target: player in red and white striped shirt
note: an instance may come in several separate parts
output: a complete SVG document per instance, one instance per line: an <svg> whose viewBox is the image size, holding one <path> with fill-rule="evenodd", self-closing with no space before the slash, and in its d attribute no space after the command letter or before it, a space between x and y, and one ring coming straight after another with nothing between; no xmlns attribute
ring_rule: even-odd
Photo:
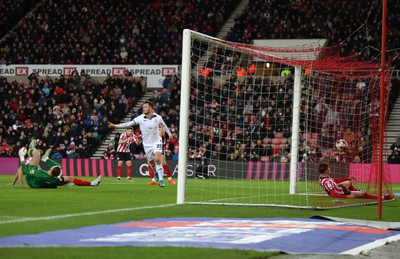
<svg viewBox="0 0 400 259"><path fill-rule="evenodd" d="M378 199L378 196L371 194L366 193L368 192L359 191L351 182L356 179L352 176L343 178L330 178L330 169L328 163L320 163L318 169L320 174L319 179L319 183L328 194L330 196L334 198L361 198L374 199ZM386 201L394 198L393 194L388 194L383 197Z"/></svg>
<svg viewBox="0 0 400 259"><path fill-rule="evenodd" d="M131 174L132 169L131 162L132 159L130 149L130 145L137 140L133 133L133 128L128 128L125 132L121 134L119 140L117 148L118 163L117 170L117 181L120 181L121 177L122 165L124 161L125 161L127 168L126 170L127 174L127 181L132 181Z"/></svg>

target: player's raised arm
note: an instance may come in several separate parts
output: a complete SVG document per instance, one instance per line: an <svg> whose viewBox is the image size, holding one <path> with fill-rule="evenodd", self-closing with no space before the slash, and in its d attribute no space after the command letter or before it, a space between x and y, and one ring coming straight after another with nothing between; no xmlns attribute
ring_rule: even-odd
<svg viewBox="0 0 400 259"><path fill-rule="evenodd" d="M109 122L108 125L109 128L128 128L133 126L136 125L135 121L129 121L129 122L118 124L113 124Z"/></svg>

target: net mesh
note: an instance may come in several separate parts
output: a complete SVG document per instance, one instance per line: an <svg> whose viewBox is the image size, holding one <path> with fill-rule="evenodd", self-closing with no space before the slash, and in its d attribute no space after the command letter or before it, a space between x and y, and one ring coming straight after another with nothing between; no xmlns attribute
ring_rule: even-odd
<svg viewBox="0 0 400 259"><path fill-rule="evenodd" d="M372 200L355 199L338 202L326 195L318 182L318 163L328 162L335 177L355 176L357 188L376 193L379 132L379 103L380 75L379 64L357 61L357 57L341 57L336 48L325 48L317 42L310 45L286 47L261 47L224 41L193 32L191 38L189 118L188 163L193 169L193 176L186 180L186 202L203 203L311 207L332 207L368 203ZM301 100L294 102L294 66L301 67ZM294 160L291 146L293 127L297 127L299 131L298 155ZM295 162L296 194L289 194L291 160ZM300 122L293 126L294 105L300 105ZM384 192L390 192L390 186L386 185ZM389 79L385 83L386 88L390 88Z"/></svg>

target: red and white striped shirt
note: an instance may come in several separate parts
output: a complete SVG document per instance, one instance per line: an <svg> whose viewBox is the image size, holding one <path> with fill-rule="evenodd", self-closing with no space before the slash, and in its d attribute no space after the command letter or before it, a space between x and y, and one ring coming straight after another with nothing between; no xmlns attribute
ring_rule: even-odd
<svg viewBox="0 0 400 259"><path fill-rule="evenodd" d="M136 141L136 137L133 135L132 134L133 140L131 143L130 141L120 144L122 143L119 143L117 148L117 152L128 153L130 153L130 144ZM127 140L128 138L128 137L125 131L124 133L121 133L119 140Z"/></svg>
<svg viewBox="0 0 400 259"><path fill-rule="evenodd" d="M345 195L345 193L342 187L337 184L333 178L327 177L323 177L318 179L320 184L327 193L330 194L330 193L333 189L335 193L341 195Z"/></svg>
<svg viewBox="0 0 400 259"><path fill-rule="evenodd" d="M28 156L24 161L25 165L29 166L30 162L32 159L33 158Z"/></svg>
<svg viewBox="0 0 400 259"><path fill-rule="evenodd" d="M32 157L29 156L25 158L24 162L26 166L29 166L30 164L31 159L32 161ZM36 166L40 169L41 169L40 165Z"/></svg>

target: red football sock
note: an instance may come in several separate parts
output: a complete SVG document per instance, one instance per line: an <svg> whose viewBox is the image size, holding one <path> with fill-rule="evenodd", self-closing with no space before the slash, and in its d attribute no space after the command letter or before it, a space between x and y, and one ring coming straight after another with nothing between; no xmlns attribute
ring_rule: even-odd
<svg viewBox="0 0 400 259"><path fill-rule="evenodd" d="M131 170L132 166L127 166L127 177L131 177L131 172L132 168Z"/></svg>
<svg viewBox="0 0 400 259"><path fill-rule="evenodd" d="M151 180L152 179L154 178L154 171L152 167L153 166L149 166L148 168Z"/></svg>
<svg viewBox="0 0 400 259"><path fill-rule="evenodd" d="M378 196L376 195L365 193L364 192L364 197L368 199L378 199Z"/></svg>
<svg viewBox="0 0 400 259"><path fill-rule="evenodd" d="M163 166L164 171L168 178L171 177L170 168L169 170L169 166L166 162Z"/></svg>
<svg viewBox="0 0 400 259"><path fill-rule="evenodd" d="M117 169L117 177L121 177L121 174L122 166L118 166Z"/></svg>
<svg viewBox="0 0 400 259"><path fill-rule="evenodd" d="M74 178L73 181L75 185L80 186L90 186L91 184L91 182L76 178Z"/></svg>

